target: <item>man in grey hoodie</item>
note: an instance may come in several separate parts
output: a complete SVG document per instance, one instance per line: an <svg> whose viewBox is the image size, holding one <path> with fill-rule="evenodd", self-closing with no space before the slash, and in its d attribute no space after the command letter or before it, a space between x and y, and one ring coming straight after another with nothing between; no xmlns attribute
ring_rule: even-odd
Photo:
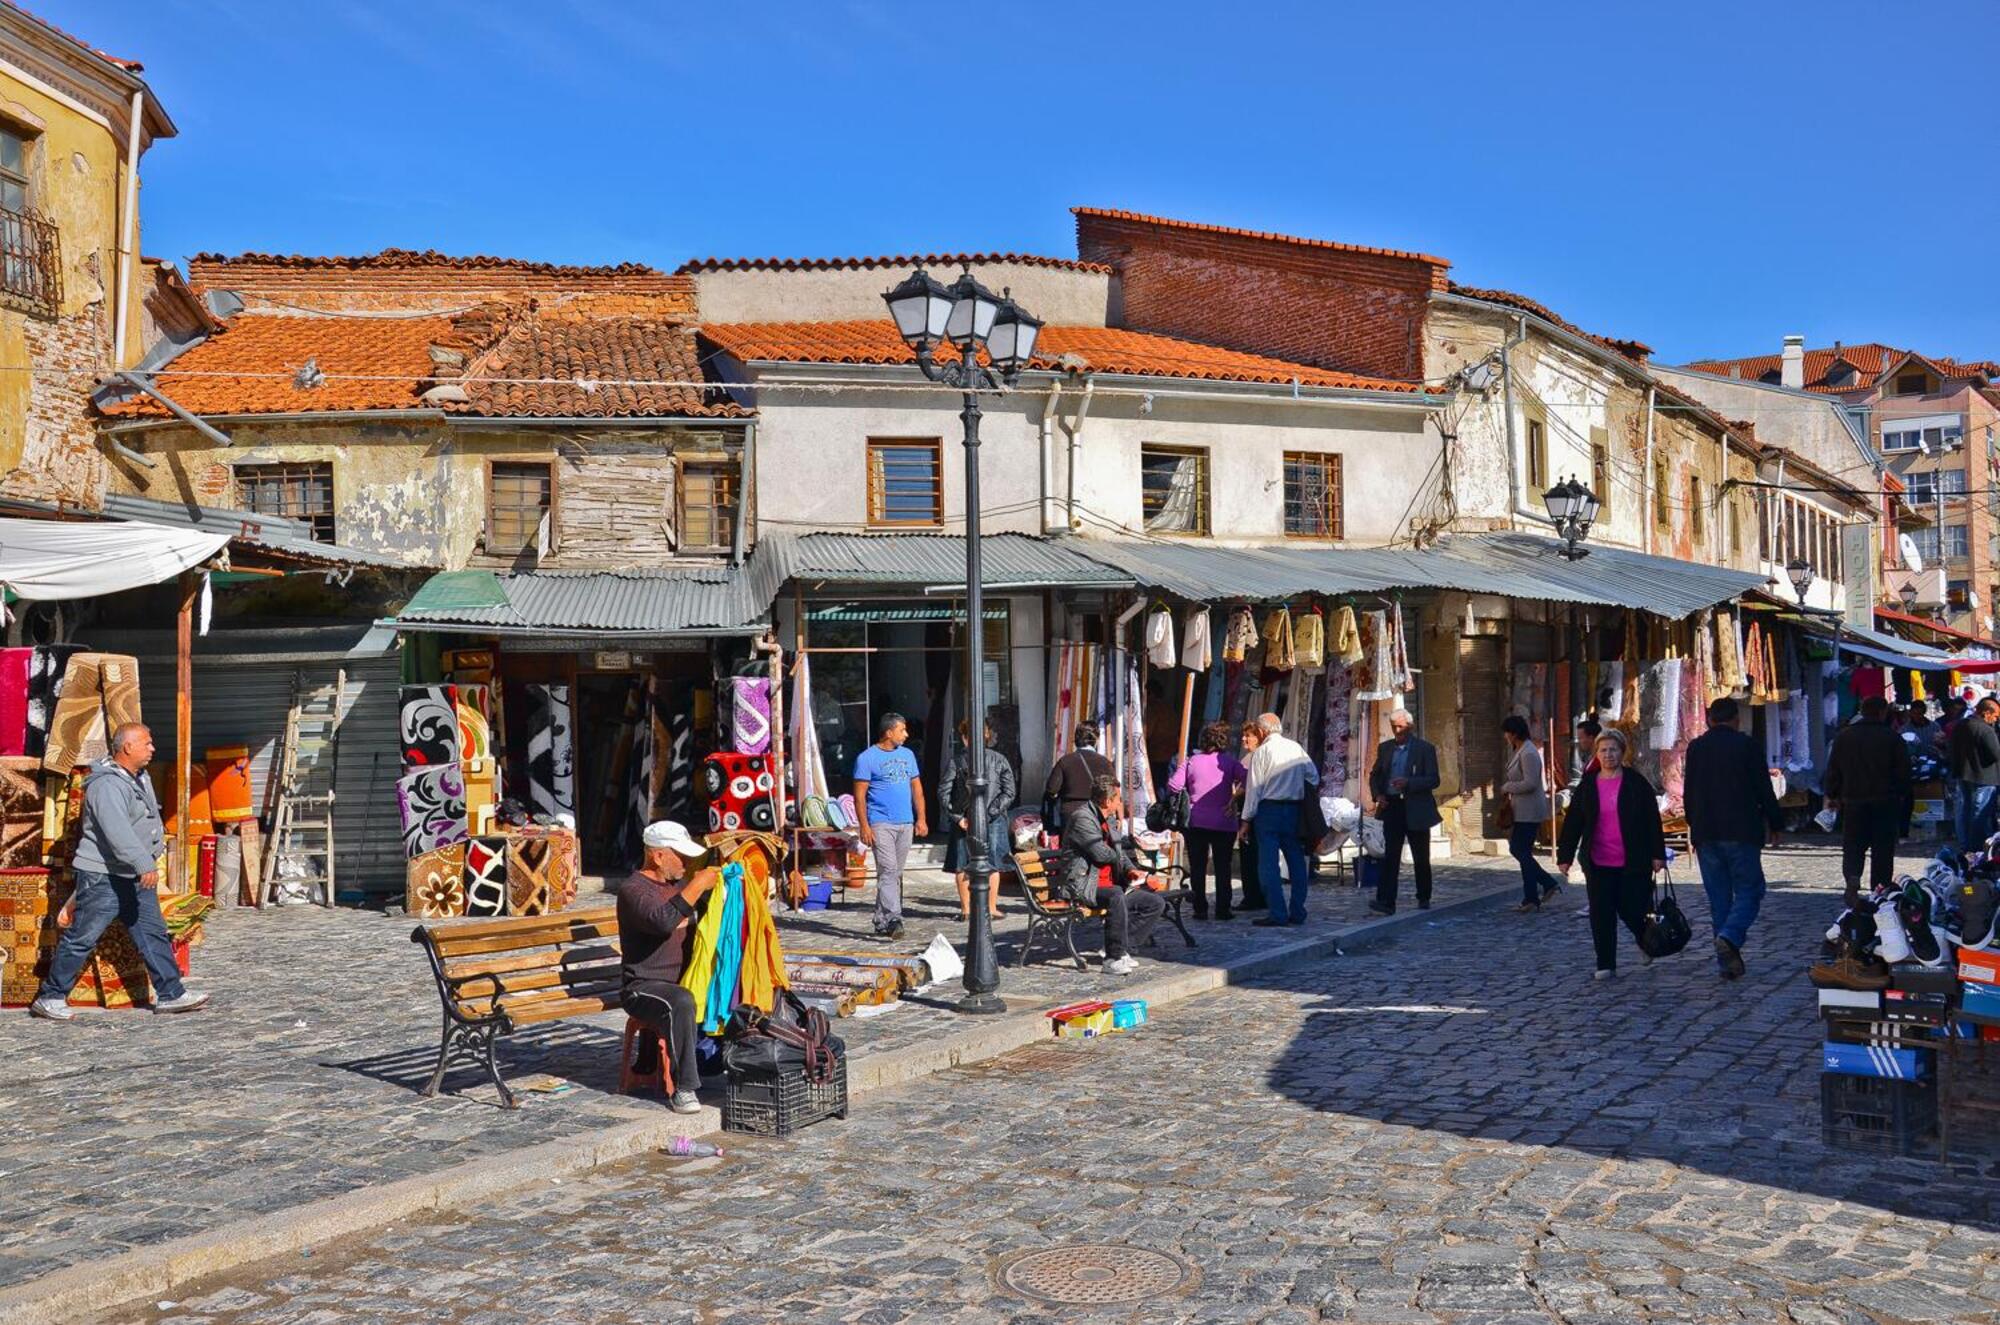
<svg viewBox="0 0 2000 1325"><path fill-rule="evenodd" d="M96 763L85 782L81 834L72 863L76 888L63 913L69 917L52 959L50 969L29 1009L32 1015L61 1022L75 1016L66 999L105 929L114 921L123 921L144 961L152 983L152 1010L158 1014L198 1010L209 996L184 988L156 896L159 879L156 865L166 845L160 809L150 781L142 774L154 751L153 737L145 725L129 722L111 734L110 754Z"/></svg>

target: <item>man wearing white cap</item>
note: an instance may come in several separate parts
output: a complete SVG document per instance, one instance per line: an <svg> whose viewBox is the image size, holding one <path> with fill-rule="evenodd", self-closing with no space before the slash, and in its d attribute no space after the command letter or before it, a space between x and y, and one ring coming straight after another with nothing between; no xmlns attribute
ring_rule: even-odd
<svg viewBox="0 0 2000 1325"><path fill-rule="evenodd" d="M700 1107L695 1091L701 1080L696 1049L698 1031L691 994L678 983L685 963L694 903L719 880L713 867L698 868L709 852L678 823L662 820L649 825L643 832L644 859L640 868L614 887L622 960L621 1004L631 1017L667 1037L675 1089L669 1102L674 1113L695 1113ZM644 1037L640 1053L640 1068L647 1068L655 1051L651 1037Z"/></svg>

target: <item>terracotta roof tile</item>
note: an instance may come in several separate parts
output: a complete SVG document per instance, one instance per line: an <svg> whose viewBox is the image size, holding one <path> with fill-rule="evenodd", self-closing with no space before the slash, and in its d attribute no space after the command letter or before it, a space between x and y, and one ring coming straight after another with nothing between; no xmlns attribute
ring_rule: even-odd
<svg viewBox="0 0 2000 1325"><path fill-rule="evenodd" d="M1305 247L1404 259L1430 264L1440 268L1450 267L1450 263L1443 258L1418 252L1360 245L1160 217L1123 210L1078 206L1070 209L1075 216L1141 223L1145 225L1281 243Z"/></svg>
<svg viewBox="0 0 2000 1325"><path fill-rule="evenodd" d="M446 406L451 412L493 417L643 417L656 416L748 417L752 413L734 404L721 391L680 386L629 384L696 381L702 377L693 331L687 324L642 317L547 317L530 314L515 321L455 379L470 399ZM490 381L494 379L567 379L559 382Z"/></svg>
<svg viewBox="0 0 2000 1325"><path fill-rule="evenodd" d="M1449 288L1451 294L1517 308L1549 322L1572 334L1604 346L1636 362L1642 362L1652 354L1652 347L1637 340L1606 337L1582 329L1556 314L1546 306L1526 296L1506 290L1478 288L1452 282Z"/></svg>
<svg viewBox="0 0 2000 1325"><path fill-rule="evenodd" d="M1983 361L1957 362L1875 342L1804 350L1803 364L1804 390L1838 394L1872 389L1877 379L1911 357L1945 378L1958 380L1992 376L1996 365ZM1749 381L1775 380L1782 370L1782 354L1769 354L1730 359L1713 359L1687 364L1690 370ZM1857 371L1854 381L1839 385L1828 380L1837 363L1850 365Z"/></svg>
<svg viewBox="0 0 2000 1325"><path fill-rule="evenodd" d="M1048 326L1041 332L1035 364L1042 368L1059 368L1067 357L1076 356L1088 371L1160 377L1249 382L1415 393L1422 393L1422 384L1357 376L1165 336L1119 329L1082 326ZM827 322L704 324L699 330L706 340L740 360L848 364L910 364L915 358L888 319Z"/></svg>
<svg viewBox="0 0 2000 1325"><path fill-rule="evenodd" d="M937 253L895 256L809 258L706 258L689 260L676 269L676 274L690 274L705 271L863 269L883 267L919 267L951 269L967 265L1015 264L1107 274L1112 270L1108 265L1058 257L1014 253L984 252L980 253Z"/></svg>
<svg viewBox="0 0 2000 1325"><path fill-rule="evenodd" d="M140 73L144 67L141 62L112 55L91 45L86 41L66 31L11 0L1 0L7 7L94 56L130 73Z"/></svg>
<svg viewBox="0 0 2000 1325"><path fill-rule="evenodd" d="M432 371L429 345L447 341L454 332L450 317L388 318L304 317L243 314L233 320L224 331L188 349L154 377L157 384L187 410L206 415L224 415L418 408L419 382ZM139 397L105 408L108 415L133 417L167 417L165 409L149 397ZM310 360L329 377L317 387L296 387L291 376Z"/></svg>

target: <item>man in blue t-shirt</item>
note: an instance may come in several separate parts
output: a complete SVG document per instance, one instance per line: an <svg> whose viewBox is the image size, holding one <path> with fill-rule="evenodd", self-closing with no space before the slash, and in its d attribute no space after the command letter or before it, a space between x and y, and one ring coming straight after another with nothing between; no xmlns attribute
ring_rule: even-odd
<svg viewBox="0 0 2000 1325"><path fill-rule="evenodd" d="M885 712L878 721L878 740L857 758L854 771L854 795L860 840L871 849L875 860L878 892L873 926L877 933L892 939L902 937L902 873L914 838L927 835L923 790L916 757L904 747L908 734L907 721L897 712Z"/></svg>

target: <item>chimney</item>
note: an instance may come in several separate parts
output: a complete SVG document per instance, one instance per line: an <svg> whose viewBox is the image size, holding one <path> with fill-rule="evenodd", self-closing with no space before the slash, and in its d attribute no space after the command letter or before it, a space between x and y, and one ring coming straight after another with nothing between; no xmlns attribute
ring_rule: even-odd
<svg viewBox="0 0 2000 1325"><path fill-rule="evenodd" d="M1804 389L1804 337L1800 335L1788 335L1784 337L1781 361L1781 385L1794 389Z"/></svg>

